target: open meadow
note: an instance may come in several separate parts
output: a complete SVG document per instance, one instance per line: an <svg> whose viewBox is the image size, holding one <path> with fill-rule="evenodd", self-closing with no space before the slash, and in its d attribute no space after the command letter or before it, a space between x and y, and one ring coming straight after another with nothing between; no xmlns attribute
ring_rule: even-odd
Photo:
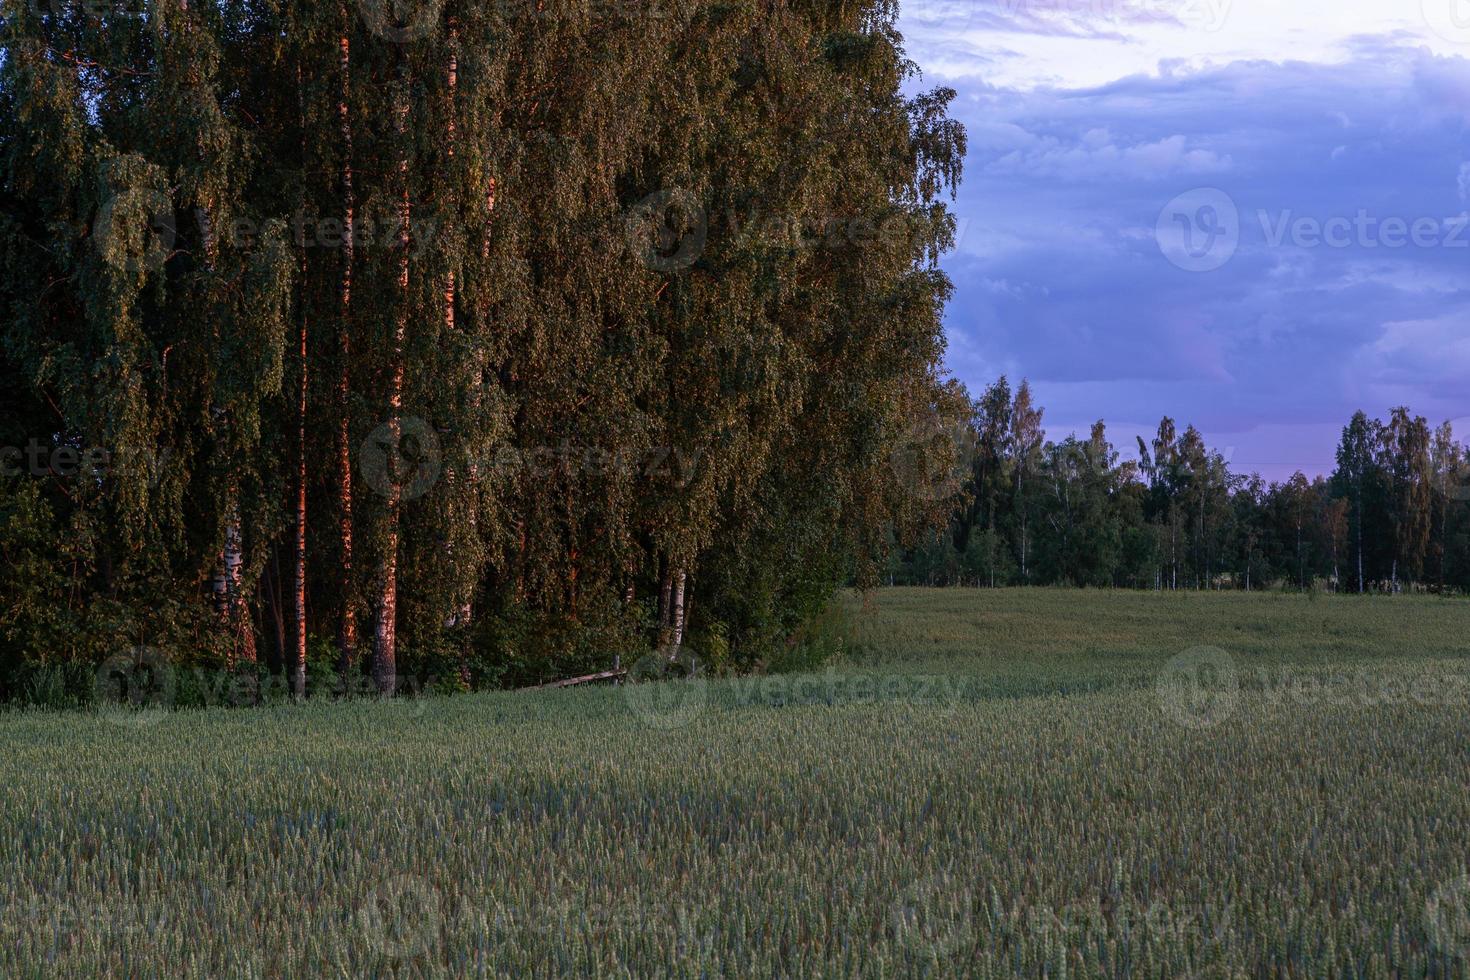
<svg viewBox="0 0 1470 980"><path fill-rule="evenodd" d="M430 698L179 712L15 713L1 716L0 977L550 976L1470 976L1470 602L1437 598L890 589L844 600L853 643L842 660L813 674Z"/></svg>

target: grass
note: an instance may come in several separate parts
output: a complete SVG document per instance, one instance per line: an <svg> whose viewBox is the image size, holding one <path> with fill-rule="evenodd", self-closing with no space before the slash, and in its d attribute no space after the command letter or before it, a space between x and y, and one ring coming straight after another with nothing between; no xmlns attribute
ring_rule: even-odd
<svg viewBox="0 0 1470 980"><path fill-rule="evenodd" d="M0 976L894 976L1467 976L1470 944L1470 604L1430 599L885 590L852 616L861 642L849 660L819 675L370 703L166 713L16 714L1 718Z"/></svg>
<svg viewBox="0 0 1470 980"><path fill-rule="evenodd" d="M1199 645L1225 648L1248 673L1260 668L1356 668L1405 659L1413 663L1470 656L1470 603L1429 596L1308 596L1278 593L1114 592L1043 589L988 590L896 588L874 592L865 609L855 597L848 597L862 644L871 652L858 660L871 670L924 670L976 678L997 693L1035 693L1152 686L1160 669L1174 656Z"/></svg>

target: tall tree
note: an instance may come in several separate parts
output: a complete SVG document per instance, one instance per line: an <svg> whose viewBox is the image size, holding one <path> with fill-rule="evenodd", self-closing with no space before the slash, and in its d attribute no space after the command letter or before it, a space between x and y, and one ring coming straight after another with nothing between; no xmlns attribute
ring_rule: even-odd
<svg viewBox="0 0 1470 980"><path fill-rule="evenodd" d="M357 593L354 570L353 482L351 428L352 295L357 232L353 173L352 70L352 34L356 20L344 0L338 2L336 121L338 125L339 182L341 226L337 321L336 434L338 577L338 620L337 639L339 672L345 677L357 666Z"/></svg>
<svg viewBox="0 0 1470 980"><path fill-rule="evenodd" d="M1015 517L1017 553L1022 581L1028 581L1030 576L1031 528L1029 516L1028 496L1031 476L1036 472L1045 435L1042 426L1044 410L1035 405L1028 380L1023 380L1015 395L1010 415L1011 425L1010 441L1014 458L1013 469L1012 504Z"/></svg>
<svg viewBox="0 0 1470 980"><path fill-rule="evenodd" d="M1430 434L1427 421L1422 417L1411 417L1407 407L1397 407L1391 413L1389 423L1381 429L1383 466L1390 482L1390 526L1393 542L1391 581L1393 590L1398 592L1400 572L1412 579L1417 579L1423 570L1432 524L1432 474L1430 456Z"/></svg>
<svg viewBox="0 0 1470 980"><path fill-rule="evenodd" d="M1358 411L1343 432L1337 452L1337 469L1334 479L1343 494L1350 502L1350 518L1354 540L1357 586L1359 594L1366 590L1364 540L1365 511L1369 496L1367 485L1375 469L1375 447L1378 442L1377 424L1369 420L1365 413Z"/></svg>

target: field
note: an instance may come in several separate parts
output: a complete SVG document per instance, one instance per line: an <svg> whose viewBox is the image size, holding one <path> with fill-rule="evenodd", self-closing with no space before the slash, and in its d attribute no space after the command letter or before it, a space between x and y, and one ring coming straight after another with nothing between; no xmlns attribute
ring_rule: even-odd
<svg viewBox="0 0 1470 980"><path fill-rule="evenodd" d="M858 644L842 662L816 675L239 710L1 716L0 976L816 976L1470 976L1470 603L1441 599L899 590L846 600Z"/></svg>

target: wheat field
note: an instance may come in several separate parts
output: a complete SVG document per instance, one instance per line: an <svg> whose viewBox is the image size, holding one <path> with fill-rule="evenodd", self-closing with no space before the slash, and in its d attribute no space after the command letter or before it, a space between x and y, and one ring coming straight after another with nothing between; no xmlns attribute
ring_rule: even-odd
<svg viewBox="0 0 1470 980"><path fill-rule="evenodd" d="M1470 951L1470 603L1435 599L894 589L844 600L849 642L841 660L810 675L658 681L619 687L237 709L16 713L0 716L7 751L0 760L0 976L252 977L751 976L1469 976Z"/></svg>

